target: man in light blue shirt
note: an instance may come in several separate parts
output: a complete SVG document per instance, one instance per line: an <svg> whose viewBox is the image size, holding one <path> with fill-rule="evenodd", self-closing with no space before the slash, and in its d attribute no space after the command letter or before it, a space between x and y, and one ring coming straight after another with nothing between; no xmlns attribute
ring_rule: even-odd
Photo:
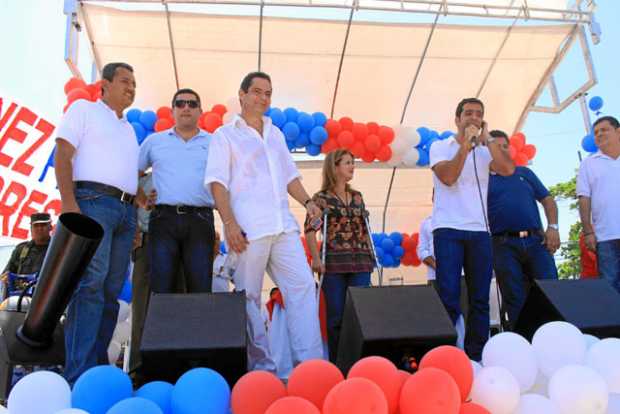
<svg viewBox="0 0 620 414"><path fill-rule="evenodd" d="M213 251L214 241L213 198L210 192L203 184L211 136L198 128L198 120L202 112L199 95L191 89L179 89L172 99L173 113L176 123L173 128L149 136L140 147L139 168L141 172L152 166L154 191L150 195L155 201L155 205L150 215L148 252L151 264L151 291L158 293L169 293L174 291L176 272L182 262L188 292L210 292L212 283Z"/></svg>

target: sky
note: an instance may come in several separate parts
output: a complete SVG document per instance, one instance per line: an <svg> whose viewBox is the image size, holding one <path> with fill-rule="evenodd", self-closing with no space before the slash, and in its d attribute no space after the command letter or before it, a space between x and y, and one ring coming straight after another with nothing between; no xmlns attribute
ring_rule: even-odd
<svg viewBox="0 0 620 414"><path fill-rule="evenodd" d="M62 108L65 102L61 87L70 75L62 59L64 52L65 18L62 12L62 0L0 0L0 34L3 43L0 88L0 95L12 96L52 120L57 120L59 116L58 108ZM530 113L523 129L529 143L536 145L538 152L531 167L547 186L571 179L579 163L578 152L581 148L581 140L586 132L579 104L577 100L560 114ZM620 117L620 70L617 56L620 37L620 25L616 24L620 16L620 0L598 0L596 17L602 28L601 42L597 45L590 43L598 84L589 91L589 96L600 96L605 100L602 113ZM568 95L585 80L583 61L579 47L574 47L558 70L556 78L561 98ZM560 203L560 223L562 238L566 239L570 225L578 219L577 215L568 212L567 203ZM88 59L80 58L82 73L90 73ZM420 21L432 21L431 15L420 16ZM86 57L86 49L82 46L81 55ZM467 23L473 20L464 18L460 21ZM597 116L591 112L592 120Z"/></svg>

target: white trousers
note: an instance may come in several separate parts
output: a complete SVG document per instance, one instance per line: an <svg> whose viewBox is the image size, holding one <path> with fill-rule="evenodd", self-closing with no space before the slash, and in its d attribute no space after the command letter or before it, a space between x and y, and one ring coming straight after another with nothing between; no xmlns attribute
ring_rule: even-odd
<svg viewBox="0 0 620 414"><path fill-rule="evenodd" d="M315 283L298 232L290 232L261 238L250 242L246 250L239 256L236 269L233 277L236 291L246 290L246 298L248 345L248 370L264 370L276 373L276 366L270 352L264 320L261 315L261 293L265 270L283 294L293 363L295 365L303 361L322 357L322 351Z"/></svg>

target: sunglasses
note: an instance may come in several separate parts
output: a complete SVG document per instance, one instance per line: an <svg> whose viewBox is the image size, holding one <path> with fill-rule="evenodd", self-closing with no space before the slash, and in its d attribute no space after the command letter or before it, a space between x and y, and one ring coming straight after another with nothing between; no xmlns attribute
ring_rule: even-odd
<svg viewBox="0 0 620 414"><path fill-rule="evenodd" d="M199 107L199 102L196 100L186 100L179 99L175 100L174 105L175 107L181 109L185 107L185 106L189 106L191 109L195 109Z"/></svg>

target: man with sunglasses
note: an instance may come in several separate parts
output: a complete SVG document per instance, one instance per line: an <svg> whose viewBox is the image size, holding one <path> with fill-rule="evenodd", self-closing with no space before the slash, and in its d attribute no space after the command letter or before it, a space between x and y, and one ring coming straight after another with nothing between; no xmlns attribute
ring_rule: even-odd
<svg viewBox="0 0 620 414"><path fill-rule="evenodd" d="M507 330L512 330L526 299L530 287L535 279L557 279L558 275L553 253L559 248L560 242L558 227L558 210L555 200L533 171L526 167L517 166L513 175L503 176L491 172L489 180L488 203L488 214L490 230L492 234L493 265L502 296L502 323ZM503 152L509 155L509 140L506 132L495 130L489 133L495 138ZM547 222L547 230L543 231L537 201L543 206Z"/></svg>
<svg viewBox="0 0 620 414"><path fill-rule="evenodd" d="M211 136L198 127L198 120L202 112L199 95L191 89L180 89L174 94L172 102L175 125L170 129L153 134L144 141L140 149L139 170L143 172L152 166L154 191L148 197L156 203L150 215L148 253L150 262L151 290L157 293L172 293L177 285L175 279L180 262L183 266L185 282L188 292L211 292L212 278L213 247L214 243L213 198L209 190L202 185L207 163Z"/></svg>

